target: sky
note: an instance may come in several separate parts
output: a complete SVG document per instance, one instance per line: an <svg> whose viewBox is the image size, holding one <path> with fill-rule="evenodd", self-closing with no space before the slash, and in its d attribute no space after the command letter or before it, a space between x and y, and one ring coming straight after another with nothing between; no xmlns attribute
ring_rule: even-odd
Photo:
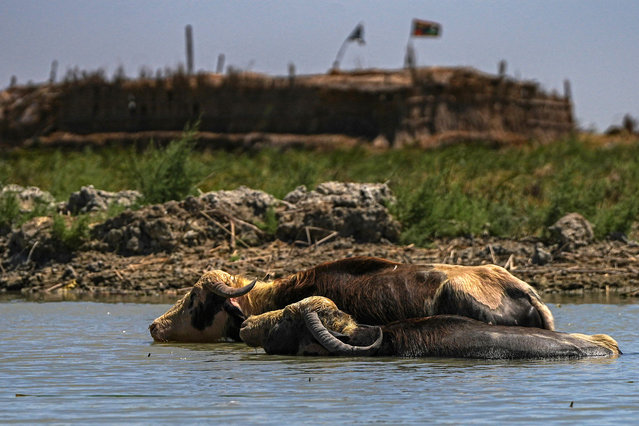
<svg viewBox="0 0 639 426"><path fill-rule="evenodd" d="M110 78L121 65L128 77L137 77L142 66L155 70L185 64L185 25L193 27L195 70L215 71L219 54L225 54L225 66L273 75L287 75L289 64L293 63L297 74L322 74L330 68L342 43L358 23L363 23L365 44L349 43L341 63L343 70L372 68L397 69L402 68L412 18L431 20L442 24L442 37L413 39L418 66L469 66L488 73L497 73L499 61L506 60L508 76L538 82L543 89L563 94L565 79L570 81L577 124L584 129L603 131L611 125L619 125L625 113L639 118L639 2L635 0L491 0L389 1L223 0L134 0L119 1L87 0L0 0L0 90L8 87L13 75L20 84L48 81L52 61L58 61L58 80L71 68L92 71L102 68Z"/></svg>

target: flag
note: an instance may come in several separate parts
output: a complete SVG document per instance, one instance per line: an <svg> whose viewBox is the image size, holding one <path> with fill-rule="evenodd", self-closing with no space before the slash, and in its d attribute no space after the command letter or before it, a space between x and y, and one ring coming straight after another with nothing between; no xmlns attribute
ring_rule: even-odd
<svg viewBox="0 0 639 426"><path fill-rule="evenodd" d="M365 42L363 36L364 38L364 29L363 24L359 23L355 28L348 37L346 41L356 41L360 44L364 44Z"/></svg>
<svg viewBox="0 0 639 426"><path fill-rule="evenodd" d="M347 46L350 42L357 41L360 45L365 44L363 36L364 34L364 28L362 22L355 27L355 28L350 34L344 41L341 46L338 52L332 68L333 71L337 71L339 67L339 64L344 54L345 50Z"/></svg>
<svg viewBox="0 0 639 426"><path fill-rule="evenodd" d="M429 37L437 37L441 35L441 25L435 22L413 19L412 24L411 36L416 37L424 36Z"/></svg>

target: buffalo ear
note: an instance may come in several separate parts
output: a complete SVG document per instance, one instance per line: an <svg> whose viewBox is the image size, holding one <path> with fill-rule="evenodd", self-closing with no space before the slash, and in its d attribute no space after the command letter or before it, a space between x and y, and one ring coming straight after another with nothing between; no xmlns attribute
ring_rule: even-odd
<svg viewBox="0 0 639 426"><path fill-rule="evenodd" d="M232 303L227 299L226 299L223 304L223 308L225 312L227 312L230 316L238 319L243 322L247 319L241 310L241 309Z"/></svg>
<svg viewBox="0 0 639 426"><path fill-rule="evenodd" d="M382 332L379 326L370 325L362 324L358 324L357 328L351 337L353 341L359 344L370 344L370 342L374 342L379 339L379 337L382 333ZM353 343L351 344L357 344Z"/></svg>

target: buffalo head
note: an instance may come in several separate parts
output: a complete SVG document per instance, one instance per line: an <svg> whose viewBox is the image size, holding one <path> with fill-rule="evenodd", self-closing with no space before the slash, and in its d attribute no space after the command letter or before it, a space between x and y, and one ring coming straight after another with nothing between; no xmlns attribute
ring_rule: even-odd
<svg viewBox="0 0 639 426"><path fill-rule="evenodd" d="M381 328L358 325L351 316L341 311L330 299L319 296L312 296L290 305L283 309L249 317L242 325L240 332L240 338L250 346L262 346L267 353L274 354L305 355L371 355L378 349L382 342Z"/></svg>
<svg viewBox="0 0 639 426"><path fill-rule="evenodd" d="M216 270L204 274L187 294L164 314L155 320L149 327L151 335L155 341L210 342L227 338L233 340L239 340L239 329L242 322L245 318L235 299L248 293L254 286L256 282L244 283L240 277L233 276L223 271Z"/></svg>

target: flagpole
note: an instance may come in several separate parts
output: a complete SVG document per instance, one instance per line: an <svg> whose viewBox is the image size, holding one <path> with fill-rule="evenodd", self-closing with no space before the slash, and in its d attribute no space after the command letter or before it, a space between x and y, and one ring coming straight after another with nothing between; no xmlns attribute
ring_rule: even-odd
<svg viewBox="0 0 639 426"><path fill-rule="evenodd" d="M405 66L410 73L411 79L413 84L417 83L416 82L416 60L415 51L414 47L412 43L412 36L409 36L406 49Z"/></svg>
<svg viewBox="0 0 639 426"><path fill-rule="evenodd" d="M414 68L416 64L416 60L414 47L412 42L412 38L410 35L406 46L406 51L404 61L404 68Z"/></svg>
<svg viewBox="0 0 639 426"><path fill-rule="evenodd" d="M363 33L364 30L363 23L359 23L342 44L338 52L335 60L332 67L331 71L336 72L338 71L339 65L345 52L346 47L349 42L356 41L360 44L364 44Z"/></svg>
<svg viewBox="0 0 639 426"><path fill-rule="evenodd" d="M407 43L404 63L404 67L410 70L414 68L416 64L416 60L414 47L412 43L414 28L413 30L414 25L412 22Z"/></svg>
<svg viewBox="0 0 639 426"><path fill-rule="evenodd" d="M416 76L416 70L417 61L414 47L411 40L415 37L439 37L441 34L441 25L436 22L413 19L406 49L405 68L409 68L414 79Z"/></svg>
<svg viewBox="0 0 639 426"><path fill-rule="evenodd" d="M347 37L342 44L338 52L333 64L332 70L336 71L339 69L339 65L345 52L346 47L348 43L351 40Z"/></svg>

